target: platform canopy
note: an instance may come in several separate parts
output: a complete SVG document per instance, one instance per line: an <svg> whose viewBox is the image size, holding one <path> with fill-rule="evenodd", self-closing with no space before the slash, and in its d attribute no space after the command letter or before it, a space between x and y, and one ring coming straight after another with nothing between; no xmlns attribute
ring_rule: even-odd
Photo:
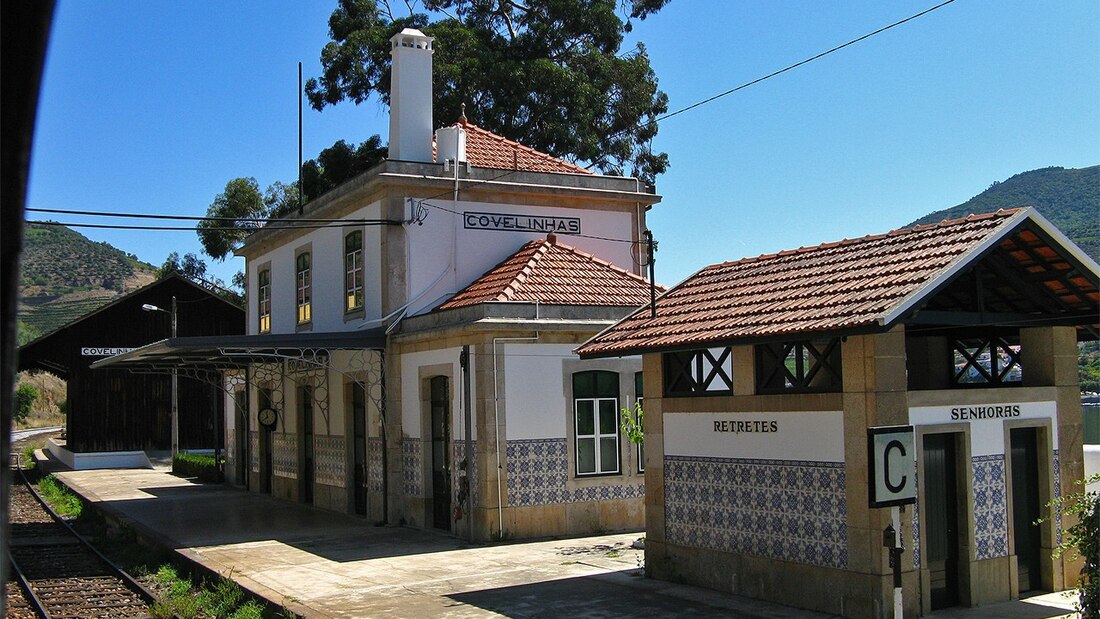
<svg viewBox="0 0 1100 619"><path fill-rule="evenodd" d="M312 357L323 356L337 350L382 350L386 346L384 329L379 329L321 333L241 335L237 336L209 336L170 338L94 362L90 368L97 369L105 368L145 370L198 369L236 369L259 363L267 363L279 359L297 359L305 355Z"/></svg>

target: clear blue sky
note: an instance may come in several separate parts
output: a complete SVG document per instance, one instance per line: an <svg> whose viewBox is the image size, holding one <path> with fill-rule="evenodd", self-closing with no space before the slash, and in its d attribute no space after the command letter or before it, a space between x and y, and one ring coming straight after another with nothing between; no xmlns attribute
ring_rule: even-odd
<svg viewBox="0 0 1100 619"><path fill-rule="evenodd" d="M1049 2L959 0L906 25L662 123L654 148L670 153L671 169L657 180L664 201L651 212L650 224L659 242L657 279L670 285L711 263L886 231L938 209L954 206L1015 173L1046 166L1083 167L1100 163L1100 4L1094 0ZM61 0L57 6L40 101L27 206L202 215L229 178L255 176L261 186L297 178L297 61L303 61L306 78L320 74L319 53L328 38L327 19L336 2L101 2ZM934 0L860 1L673 0L667 8L636 26L632 39L643 40L673 111L798 61L938 3ZM305 158L340 139L358 143L376 132L386 138L388 111L373 101L305 112ZM171 251L202 253L195 232L136 232L78 229L92 240L105 241L158 266ZM228 281L242 261L212 264L213 273ZM55 215L54 220L79 221L78 217Z"/></svg>

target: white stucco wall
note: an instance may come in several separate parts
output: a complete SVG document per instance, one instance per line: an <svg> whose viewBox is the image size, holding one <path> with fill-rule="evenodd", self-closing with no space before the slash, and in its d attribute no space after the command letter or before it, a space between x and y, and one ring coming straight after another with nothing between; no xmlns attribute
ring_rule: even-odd
<svg viewBox="0 0 1100 619"><path fill-rule="evenodd" d="M504 373L506 382L503 393L506 406L506 432L508 440L551 438L566 438L571 409L566 399L565 394L562 363L564 359L578 359L571 351L576 345L564 344L502 344L503 356Z"/></svg>
<svg viewBox="0 0 1100 619"><path fill-rule="evenodd" d="M400 359L401 371L401 415L403 436L410 438L423 438L424 416L431 412L422 410L421 401L421 385L419 368L436 365L449 365L451 369L451 401L452 437L456 440L464 437L465 428L464 420L462 372L460 361L461 348L456 347L431 351L402 354ZM476 372L476 355L471 354L470 373ZM471 401L477 401L476 385L471 384ZM476 424L472 429L473 439L477 439Z"/></svg>
<svg viewBox="0 0 1100 619"><path fill-rule="evenodd" d="M426 206L427 217L422 224L408 227L410 254L409 298L422 295L412 306L410 315L430 310L446 297L458 291L515 252L527 241L546 238L546 232L523 232L510 230L467 228L465 216ZM617 239L631 239L632 231L632 213L568 208L542 207L458 201L457 206L453 201L436 198L429 203L461 213L487 213L533 217L578 218L581 234ZM571 235L559 231L559 241L578 248L626 269L633 270L630 244ZM507 227L503 219L495 223ZM442 279L432 285L442 274Z"/></svg>
<svg viewBox="0 0 1100 619"><path fill-rule="evenodd" d="M844 462L843 411L822 411L816 412L669 413L663 414L664 440L665 455L676 456L776 460L802 460L816 462Z"/></svg>
<svg viewBox="0 0 1100 619"><path fill-rule="evenodd" d="M248 334L258 333L258 274L261 267L270 263L272 278L272 333L294 333L296 329L296 266L295 259L298 249L308 245L312 254L312 332L326 332L356 329L365 321L379 318L381 306L381 226L350 226L315 229L302 237L249 260L247 266L248 290ZM354 228L364 232L364 273L365 317L344 323L344 236ZM347 215L349 219L375 219L380 217L380 203L374 203Z"/></svg>
<svg viewBox="0 0 1100 619"><path fill-rule="evenodd" d="M1056 447L1058 443L1056 416L1057 410L1056 403L1052 401L1036 402L995 401L985 405L971 405L915 407L909 409L910 423L914 425L926 425L964 423L970 423L971 453L973 457L1005 453L1005 421L1033 419L1051 419L1052 443ZM1009 411L986 413L979 413L976 419L971 410L985 407L1009 407Z"/></svg>

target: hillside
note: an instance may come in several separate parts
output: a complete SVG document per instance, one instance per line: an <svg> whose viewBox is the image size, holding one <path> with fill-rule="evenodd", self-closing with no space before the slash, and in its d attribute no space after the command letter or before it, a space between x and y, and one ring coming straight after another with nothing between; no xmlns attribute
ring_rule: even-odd
<svg viewBox="0 0 1100 619"><path fill-rule="evenodd" d="M986 190L960 205L932 213L910 224L934 223L944 219L961 217L971 213L979 214L1021 206L1033 206L1077 244L1094 260L1100 261L1100 165L1077 169L1050 167L1021 173L1001 182L995 182Z"/></svg>
<svg viewBox="0 0 1100 619"><path fill-rule="evenodd" d="M26 224L21 267L19 318L20 343L49 332L74 319L96 309L123 293L155 281L155 267L104 242L94 242L74 230L61 226Z"/></svg>

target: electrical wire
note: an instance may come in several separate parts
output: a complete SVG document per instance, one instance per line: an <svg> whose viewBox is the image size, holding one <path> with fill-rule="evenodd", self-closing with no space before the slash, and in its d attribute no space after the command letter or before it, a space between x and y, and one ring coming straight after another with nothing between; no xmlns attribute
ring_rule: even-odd
<svg viewBox="0 0 1100 619"><path fill-rule="evenodd" d="M923 16L954 2L956 0L946 0L936 5L790 65L644 123L638 127L647 127L680 115L834 53ZM27 208L28 211L49 213L203 221L268 222L272 221L287 222L291 220L277 218L250 218L246 219L211 217L193 217L127 213L109 213L90 211ZM306 218L291 221L312 223L323 222L330 225L303 225L223 228L249 231L330 227L339 227L351 225L395 225L401 223L388 220L348 220L310 219ZM198 230L197 227L141 226L98 224L76 224L41 221L27 221L34 224L89 228L143 230ZM462 213L428 202L451 193L451 189L416 201L422 207L427 206L458 215ZM466 183L465 190L496 181L521 172L517 170L509 170L491 178ZM628 239L616 239L591 235L562 233L562 235L636 244L645 242ZM419 211L413 222L422 223L424 215ZM627 129L608 135L614 137L622 135Z"/></svg>
<svg viewBox="0 0 1100 619"><path fill-rule="evenodd" d="M129 218L192 221L236 222L257 224L271 222L335 223L339 222L348 225L369 225L375 223L401 223L394 220L341 218L299 218L289 219L274 217L216 217L206 216L202 217L190 216L141 213L111 212L64 209L26 208L25 211L42 213Z"/></svg>
<svg viewBox="0 0 1100 619"><path fill-rule="evenodd" d="M297 230L331 228L337 228L361 225L367 226L400 225L404 222L384 220L370 221L365 223L361 220L335 220L331 223L319 224L291 225L239 226L229 226L210 228L200 228L196 226L166 226L115 224L105 224L62 222L43 220L28 220L24 223L30 224L52 226L63 226L73 228L83 228L131 230L174 231L231 231L254 232L264 230ZM278 221L290 221L286 220L273 220Z"/></svg>

